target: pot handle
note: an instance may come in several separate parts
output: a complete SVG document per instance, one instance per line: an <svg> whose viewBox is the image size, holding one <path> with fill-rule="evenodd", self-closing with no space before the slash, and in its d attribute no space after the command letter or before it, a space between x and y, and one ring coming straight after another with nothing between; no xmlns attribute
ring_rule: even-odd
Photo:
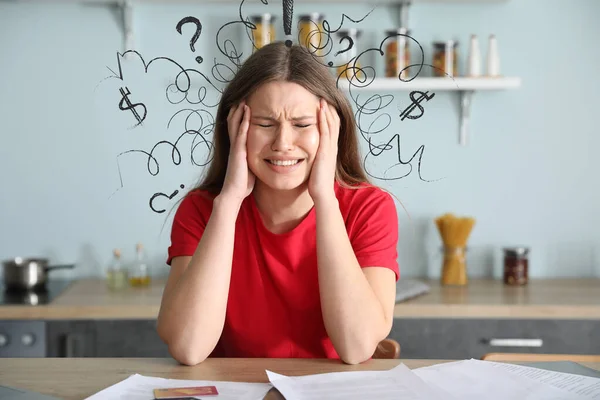
<svg viewBox="0 0 600 400"><path fill-rule="evenodd" d="M55 269L65 269L70 268L68 269L74 268L75 265L73 264L68 264L66 265L62 265L48 266L44 267L44 270L47 271Z"/></svg>

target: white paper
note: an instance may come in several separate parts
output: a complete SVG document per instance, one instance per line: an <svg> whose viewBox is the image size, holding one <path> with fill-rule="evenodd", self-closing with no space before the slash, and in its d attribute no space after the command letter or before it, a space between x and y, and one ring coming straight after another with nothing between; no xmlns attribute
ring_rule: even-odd
<svg viewBox="0 0 600 400"><path fill-rule="evenodd" d="M201 386L215 386L218 392L218 396L210 396L220 400L236 400L241 399L258 400L262 400L272 387L270 383L249 383L214 381L186 380L167 379L156 377L150 377L134 374L124 380L101 391L87 398L86 400L114 399L133 400L149 400L154 399L153 390L157 388L167 388ZM207 396L197 397L207 399Z"/></svg>
<svg viewBox="0 0 600 400"><path fill-rule="evenodd" d="M267 375L271 383L279 390L286 400L333 400L337 399L350 400L376 399L381 400L400 400L407 399L414 400L447 399L455 399L443 390L429 386L419 378L403 363L390 370L384 371L356 371L327 373L293 377L284 376L267 370Z"/></svg>
<svg viewBox="0 0 600 400"><path fill-rule="evenodd" d="M554 400L587 399L595 397L585 397L554 384L549 381L543 382L509 370L509 369L496 366L491 362L472 359L461 361L437 364L432 366L415 369L414 373L430 385L442 388L463 399L467 400L484 398L488 400L520 399L525 400ZM561 374L552 372L552 374Z"/></svg>
<svg viewBox="0 0 600 400"><path fill-rule="evenodd" d="M528 378L537 382L545 384L568 391L572 395L579 396L572 398L591 399L600 399L600 378L596 378L574 374L567 373L563 373L536 368L511 364L495 362L488 362L494 366Z"/></svg>

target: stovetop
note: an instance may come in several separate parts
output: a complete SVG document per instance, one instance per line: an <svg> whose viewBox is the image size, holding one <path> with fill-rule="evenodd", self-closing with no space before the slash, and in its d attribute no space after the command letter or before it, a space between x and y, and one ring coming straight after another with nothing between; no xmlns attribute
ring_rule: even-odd
<svg viewBox="0 0 600 400"><path fill-rule="evenodd" d="M54 280L48 280L44 288L27 289L20 289L6 288L2 282L0 282L2 289L0 289L0 305L27 305L31 306L49 304L59 295L72 283L75 281L71 280L64 280L56 279Z"/></svg>

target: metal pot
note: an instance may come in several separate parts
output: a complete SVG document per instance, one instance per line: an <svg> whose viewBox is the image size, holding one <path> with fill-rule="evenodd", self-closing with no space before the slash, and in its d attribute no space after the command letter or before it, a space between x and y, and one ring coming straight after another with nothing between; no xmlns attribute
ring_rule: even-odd
<svg viewBox="0 0 600 400"><path fill-rule="evenodd" d="M44 289L47 281L47 273L52 270L57 269L73 268L74 264L49 266L48 260L44 258L27 258L17 257L13 259L3 261L3 278L6 289Z"/></svg>

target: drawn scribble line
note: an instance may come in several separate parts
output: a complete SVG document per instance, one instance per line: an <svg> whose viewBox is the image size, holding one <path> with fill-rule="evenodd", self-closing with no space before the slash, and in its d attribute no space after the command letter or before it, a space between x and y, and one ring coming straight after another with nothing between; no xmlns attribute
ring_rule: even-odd
<svg viewBox="0 0 600 400"><path fill-rule="evenodd" d="M365 49L348 61L337 63L335 59L354 48L355 44L352 37L344 36L337 40L339 48L335 53L333 35L339 32L347 22L359 24L372 14L374 8L360 18L353 18L342 12L339 24L334 30L327 19L323 20L321 27L313 23L307 38L306 33L299 29L299 39L307 40L307 48L317 62L336 71L336 87L347 85L348 98L355 108L355 121L359 135L367 144L369 149L363 161L366 173L371 177L386 180L402 179L411 174L415 163L419 179L429 183L437 180L424 179L421 168L426 146L422 145L408 158L404 156L400 133L394 133L389 137L388 130L394 118L385 110L394 102L395 96L386 94L377 94L365 97L356 91L371 85L377 73L371 64L362 61L373 54L382 58L386 53L384 47L387 41L403 37L415 43L420 51L420 60L403 68L396 77L400 82L410 82L420 74L425 67L440 69L424 62L424 50L420 43L410 35L399 33L387 36L377 46ZM210 139L216 123L210 110L219 106L222 89L220 85L228 85L242 65L245 56L225 34L230 30L235 33L241 25L251 45L251 52L257 49L253 33L258 28L243 11L245 0L241 0L238 9L238 18L224 24L216 31L215 42L218 56L225 56L224 62L214 57L212 65L201 64L210 71L207 75L194 68L185 68L179 63L169 57L156 57L147 62L136 50L130 50L117 54L117 72L107 66L112 75L104 79L114 78L124 80L121 59L128 55L137 55L144 67L144 73L148 73L151 65L158 62L170 64L176 68L174 79L165 89L165 96L170 105L182 105L168 120L167 130L175 129L179 131L176 138L160 140L149 149L132 149L119 153L116 159L121 189L123 185L119 158L135 154L142 155L146 161L146 169L151 176L158 176L161 166L156 155L157 149L171 148L171 163L176 166L181 164L183 157L180 148L184 138L189 138L189 157L192 164L203 167L212 161L214 146ZM395 118L416 120L424 115L424 101L432 100L436 93L423 92L416 90L409 93L410 103L400 114L394 113ZM120 90L121 96L120 109L131 111L138 123L146 118L147 111L143 103L132 103L129 98L131 94L126 85ZM385 168L383 176L377 176L367 166L367 160L381 156L391 151L397 160ZM188 16L177 21L175 28L181 35L184 24L191 23L197 27L190 41L190 50L196 54L196 43L202 31L202 24L196 17ZM157 191L149 198L149 207L157 214L165 211L154 203L161 199L171 200L181 192L177 190L169 193ZM293 10L293 1L282 0L284 13L284 29L287 35L291 34L291 21ZM203 83L196 89L192 89L192 77L199 77ZM395 172L400 167L408 167L408 172L403 174ZM136 109L136 105L144 106L143 118ZM197 155L203 148L206 160L200 160ZM198 54L195 61L200 64L204 59ZM444 73L446 77L454 80L454 76ZM268 0L261 0L262 5L268 5ZM333 57L335 61L327 61L327 57ZM184 129L180 130L181 117ZM211 100L214 91L216 99ZM409 76L408 71L416 72Z"/></svg>

